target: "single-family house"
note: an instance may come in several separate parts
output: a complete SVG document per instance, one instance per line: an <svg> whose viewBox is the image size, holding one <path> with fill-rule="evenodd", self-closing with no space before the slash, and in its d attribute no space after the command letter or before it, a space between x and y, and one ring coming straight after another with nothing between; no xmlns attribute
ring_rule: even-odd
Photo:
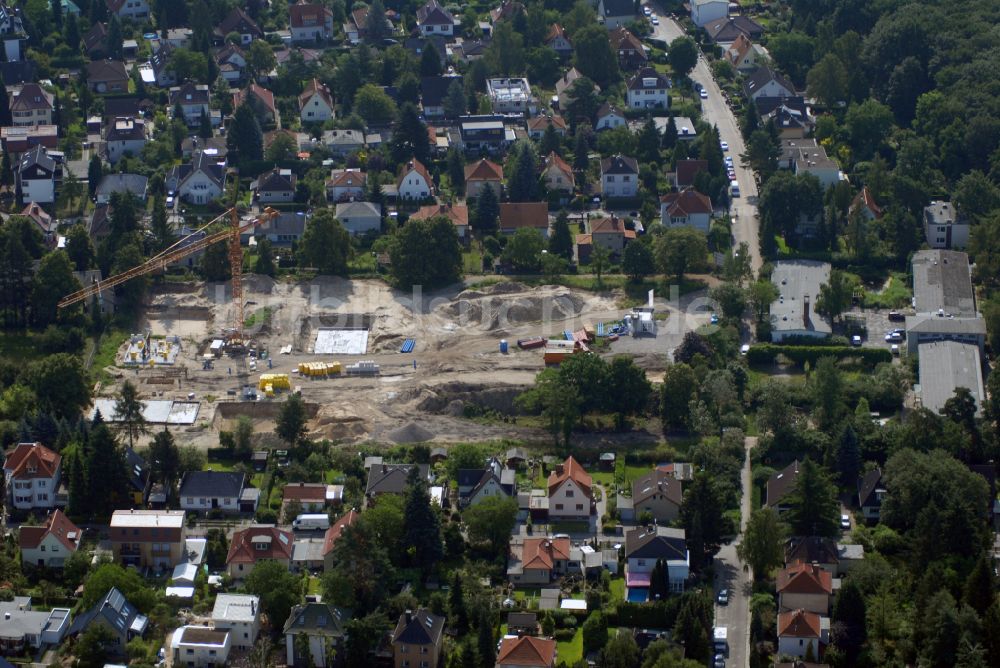
<svg viewBox="0 0 1000 668"><path fill-rule="evenodd" d="M500 151L514 141L515 137L513 130L509 131L505 125L503 116L489 115L481 116L464 116L459 119L460 134L461 142L466 152L472 154L479 154L483 152L495 153Z"/></svg>
<svg viewBox="0 0 1000 668"><path fill-rule="evenodd" d="M103 626L109 633L109 637L104 643L104 648L110 657L125 657L126 647L131 640L142 637L148 628L150 621L135 608L116 587L112 587L93 607L76 617L69 629L68 635L76 635L85 632L95 626Z"/></svg>
<svg viewBox="0 0 1000 668"><path fill-rule="evenodd" d="M307 85L303 92L298 98L300 113L300 118L303 123L326 122L334 117L334 102L333 97L327 85L320 82L314 78Z"/></svg>
<svg viewBox="0 0 1000 668"><path fill-rule="evenodd" d="M559 192L572 193L575 189L575 175L570 165L561 157L553 151L546 157L542 172L542 178L545 183L546 189L550 192Z"/></svg>
<svg viewBox="0 0 1000 668"><path fill-rule="evenodd" d="M554 51L562 58L569 58L573 53L574 47L568 38L562 26L558 23L553 23L544 41L545 45Z"/></svg>
<svg viewBox="0 0 1000 668"><path fill-rule="evenodd" d="M423 206L409 218L412 220L421 220L439 216L445 217L452 221L461 240L467 240L469 232L469 211L467 206L463 204L435 204Z"/></svg>
<svg viewBox="0 0 1000 668"><path fill-rule="evenodd" d="M762 124L773 123L781 140L792 139L803 140L812 133L815 123L808 105L802 96L792 96L794 97L778 98L760 97L755 102Z"/></svg>
<svg viewBox="0 0 1000 668"><path fill-rule="evenodd" d="M778 291L778 297L770 306L771 328L771 340L778 344L787 337L806 337L819 339L829 337L833 331L828 319L816 311L821 286L829 282L831 264L811 260L775 261L771 279Z"/></svg>
<svg viewBox="0 0 1000 668"><path fill-rule="evenodd" d="M639 181L639 171L637 159L617 154L601 160L601 187L605 198L630 198L637 196Z"/></svg>
<svg viewBox="0 0 1000 668"><path fill-rule="evenodd" d="M545 239L549 237L548 202L505 202L500 204L499 227L501 233L511 235L521 228L537 229Z"/></svg>
<svg viewBox="0 0 1000 668"><path fill-rule="evenodd" d="M368 22L374 18L370 16L369 7L359 7L352 10L348 17L348 20L343 27L344 33L350 43L355 45L368 37ZM383 16L381 20L384 21L387 30L390 34L395 30L388 16Z"/></svg>
<svg viewBox="0 0 1000 668"><path fill-rule="evenodd" d="M340 486L321 483L292 482L285 485L282 489L282 508L292 502L298 503L304 513L311 513L324 512L330 507L343 501Z"/></svg>
<svg viewBox="0 0 1000 668"><path fill-rule="evenodd" d="M18 532L18 540L22 564L50 568L61 568L68 557L78 550L82 537L82 532L61 510L55 509L42 526L21 526Z"/></svg>
<svg viewBox="0 0 1000 668"><path fill-rule="evenodd" d="M183 119L189 127L199 126L204 115L208 115L211 121L211 93L208 85L186 82L180 86L172 87L169 92L169 101L171 113L179 107L183 114Z"/></svg>
<svg viewBox="0 0 1000 668"><path fill-rule="evenodd" d="M569 538L529 537L519 544L512 544L507 572L508 580L515 585L546 585L566 574L570 558L571 545Z"/></svg>
<svg viewBox="0 0 1000 668"><path fill-rule="evenodd" d="M4 60L11 62L21 61L24 55L24 48L27 42L27 37L20 9L16 8L13 4L0 3L0 37L4 45ZM5 78L5 82L13 80Z"/></svg>
<svg viewBox="0 0 1000 668"><path fill-rule="evenodd" d="M950 202L934 200L924 208L923 217L923 224L926 242L932 249L964 249L968 244L972 225L972 221Z"/></svg>
<svg viewBox="0 0 1000 668"><path fill-rule="evenodd" d="M550 473L547 483L547 494L549 501L549 517L572 519L588 519L592 512L593 501L592 492L592 478L574 457L570 456L563 463L556 466Z"/></svg>
<svg viewBox="0 0 1000 668"><path fill-rule="evenodd" d="M150 58L149 63L153 75L153 79L158 86L162 88L174 86L178 81L176 73L176 69L171 62L174 52L178 50L169 42L163 41L155 49Z"/></svg>
<svg viewBox="0 0 1000 668"><path fill-rule="evenodd" d="M261 623L261 613L259 597L247 594L240 594L218 593L216 597L211 617L213 625L215 629L229 632L232 648L240 650L248 650L253 647L260 631Z"/></svg>
<svg viewBox="0 0 1000 668"><path fill-rule="evenodd" d="M262 204L279 203L289 203L294 201L295 195L297 178L291 169L275 168L262 174L251 182L250 189L254 199Z"/></svg>
<svg viewBox="0 0 1000 668"><path fill-rule="evenodd" d="M669 94L670 82L666 76L651 67L644 67L627 81L627 105L633 109L645 109L652 108L667 109L670 105L670 98Z"/></svg>
<svg viewBox="0 0 1000 668"><path fill-rule="evenodd" d="M788 565L801 564L808 564L817 566L833 576L837 575L841 570L839 552L837 544L833 539L819 536L793 536L786 541L784 562Z"/></svg>
<svg viewBox="0 0 1000 668"><path fill-rule="evenodd" d="M377 232L381 229L382 215L381 205L376 203L361 201L337 203L336 207L336 216L343 226L352 236L364 234L370 232Z"/></svg>
<svg viewBox="0 0 1000 668"><path fill-rule="evenodd" d="M170 171L165 181L168 190L177 193L180 199L189 203L198 205L207 204L221 195L224 189L226 168L224 162L220 164L217 157L201 149L193 153L190 161L173 167Z"/></svg>
<svg viewBox="0 0 1000 668"><path fill-rule="evenodd" d="M241 496L246 483L246 475L242 473L219 471L190 471L184 474L178 494L181 509L191 512L207 512L213 510L221 510L227 512L239 512Z"/></svg>
<svg viewBox="0 0 1000 668"><path fill-rule="evenodd" d="M324 132L322 140L324 146L330 151L331 155L342 158L347 156L352 153L362 150L365 146L365 133L359 130L349 129L342 129L340 130L329 130Z"/></svg>
<svg viewBox="0 0 1000 668"><path fill-rule="evenodd" d="M646 49L639 38L624 27L619 26L609 32L608 37L612 49L617 56L619 65L626 73L647 65L648 59Z"/></svg>
<svg viewBox="0 0 1000 668"><path fill-rule="evenodd" d="M866 221L871 222L882 218L884 214L883 210L877 203L868 186L864 185L852 201L850 208L850 214L858 214L864 217Z"/></svg>
<svg viewBox="0 0 1000 668"><path fill-rule="evenodd" d="M425 4L418 8L416 14L417 26L420 33L427 36L444 35L451 37L454 33L454 27L459 24L455 17L436 0L429 0Z"/></svg>
<svg viewBox="0 0 1000 668"><path fill-rule="evenodd" d="M624 220L613 214L611 216L589 220L589 229L587 234L591 246L602 246L613 258L621 258L626 245L635 239L635 231L626 228ZM583 262L589 261L589 254L591 249L586 249L579 259Z"/></svg>
<svg viewBox="0 0 1000 668"><path fill-rule="evenodd" d="M486 82L487 90L487 95L491 103L493 112L497 114L531 116L537 114L537 100L531 90L530 83L526 77L514 78L500 77L502 78L488 78Z"/></svg>
<svg viewBox="0 0 1000 668"><path fill-rule="evenodd" d="M864 519L869 522L879 522L881 505L886 494L885 486L882 480L882 473L880 469L876 468L858 478L857 486L858 494L858 504Z"/></svg>
<svg viewBox="0 0 1000 668"><path fill-rule="evenodd" d="M87 56L92 60L99 60L104 58L107 54L107 46L106 42L107 34L107 27L105 23L101 22L94 22L90 29L85 33L81 39L82 45Z"/></svg>
<svg viewBox="0 0 1000 668"><path fill-rule="evenodd" d="M713 42L724 49L728 48L740 35L744 35L752 41L757 42L764 35L764 27L748 16L740 14L730 17L724 17L710 22L702 26Z"/></svg>
<svg viewBox="0 0 1000 668"><path fill-rule="evenodd" d="M555 89L559 104L559 108L567 110L573 101L573 86L579 79L583 77L582 73L574 66L569 69L555 84ZM600 87L595 84L594 87L595 94L600 94Z"/></svg>
<svg viewBox="0 0 1000 668"><path fill-rule="evenodd" d="M0 625L0 654L13 656L23 654L35 654L43 645L58 646L70 629L70 608L55 608L45 611L33 611L31 598L26 596L15 596L12 600L0 602L0 614L2 618ZM0 659L7 666L14 666L4 659Z"/></svg>
<svg viewBox="0 0 1000 668"><path fill-rule="evenodd" d="M711 22L728 17L728 4L727 0L690 0L691 18L696 27L700 28L705 26Z"/></svg>
<svg viewBox="0 0 1000 668"><path fill-rule="evenodd" d="M62 165L41 145L37 145L22 154L16 168L16 185L20 198L23 203L33 202L39 204L53 204L56 200L56 193L62 177Z"/></svg>
<svg viewBox="0 0 1000 668"><path fill-rule="evenodd" d="M128 92L129 76L124 65L121 61L106 59L105 60L93 61L87 64L87 84L91 91L100 94L115 94Z"/></svg>
<svg viewBox="0 0 1000 668"><path fill-rule="evenodd" d="M247 65L247 55L244 50L235 44L227 44L215 54L215 59L219 69L219 72L223 79L232 86L241 82L244 76L244 72Z"/></svg>
<svg viewBox="0 0 1000 668"><path fill-rule="evenodd" d="M51 249L56 247L58 243L58 221L36 202L28 202L19 214L31 221L42 234L45 245Z"/></svg>
<svg viewBox="0 0 1000 668"><path fill-rule="evenodd" d="M702 172L708 172L708 161L700 159L681 159L676 162L675 170L672 174L674 187L678 190L682 190L695 185L695 179L697 175Z"/></svg>
<svg viewBox="0 0 1000 668"><path fill-rule="evenodd" d="M161 571L173 568L186 558L185 543L186 535L185 512L181 510L116 510L112 516L109 530L112 551L116 563Z"/></svg>
<svg viewBox="0 0 1000 668"><path fill-rule="evenodd" d="M408 478L412 469L416 468L420 476L427 480L429 473L429 467L425 464L394 464L382 463L368 467L368 476L365 494L369 504L374 503L378 497L384 494L403 495L406 489Z"/></svg>
<svg viewBox="0 0 1000 668"><path fill-rule="evenodd" d="M659 526L641 526L625 533L626 587L630 589L657 588L663 586L671 593L684 593L689 575L690 567L689 552L687 548L684 530ZM662 563L666 583L652 583L651 578L657 563Z"/></svg>
<svg viewBox="0 0 1000 668"><path fill-rule="evenodd" d="M535 637L526 635L519 637L505 637L501 640L496 660L496 668L554 668L557 654L555 639Z"/></svg>
<svg viewBox="0 0 1000 668"><path fill-rule="evenodd" d="M780 98L796 96L794 86L781 74L769 67L765 66L751 72L744 83L744 91L748 98L754 101L762 97Z"/></svg>
<svg viewBox="0 0 1000 668"><path fill-rule="evenodd" d="M324 566L324 570L329 571L334 567L333 552L337 542L344 532L346 528L352 525L359 516L359 513L352 509L336 520L324 534L323 554Z"/></svg>
<svg viewBox="0 0 1000 668"><path fill-rule="evenodd" d="M465 166L465 176L466 198L471 199L478 198L485 187L493 188L497 201L501 197L504 174L502 166L487 159L483 158Z"/></svg>
<svg viewBox="0 0 1000 668"><path fill-rule="evenodd" d="M705 195L692 188L688 187L683 190L661 196L661 223L667 227L691 227L707 234L710 227L710 222L713 210L711 200Z"/></svg>
<svg viewBox="0 0 1000 668"><path fill-rule="evenodd" d="M598 20L609 30L623 26L635 20L636 14L635 15L636 4L631 0L598 0L597 8Z"/></svg>
<svg viewBox="0 0 1000 668"><path fill-rule="evenodd" d="M398 622L390 637L393 656L393 668L434 668L438 665L442 647L445 618L434 615L427 609L421 608L415 611L407 611L400 615Z"/></svg>
<svg viewBox="0 0 1000 668"><path fill-rule="evenodd" d="M610 103L606 102L599 108L596 118L595 130L598 131L623 127L628 123L624 115L617 107Z"/></svg>
<svg viewBox="0 0 1000 668"><path fill-rule="evenodd" d="M109 14L113 14L124 20L141 21L148 19L150 16L150 8L147 0L107 0L107 6Z"/></svg>
<svg viewBox="0 0 1000 668"><path fill-rule="evenodd" d="M556 134L561 137L565 137L568 130L568 124L561 115L549 113L537 116L528 119L527 124L528 134L531 139L540 140L548 129L551 127Z"/></svg>
<svg viewBox="0 0 1000 668"><path fill-rule="evenodd" d="M104 129L105 152L108 163L115 165L123 156L139 156L148 139L148 131L145 119L132 117L115 118Z"/></svg>
<svg viewBox="0 0 1000 668"><path fill-rule="evenodd" d="M14 449L7 453L4 464L4 470L9 507L21 511L55 508L57 501L57 493L61 480L61 456L40 443L19 443Z"/></svg>
<svg viewBox="0 0 1000 668"><path fill-rule="evenodd" d="M450 88L453 84L462 85L463 77L450 75L442 76L427 76L421 78L421 105L425 118L442 118L447 115L446 102Z"/></svg>
<svg viewBox="0 0 1000 668"><path fill-rule="evenodd" d="M779 613L777 623L778 647L778 654L797 657L804 657L808 654L812 656L820 656L823 648L829 641L829 618L804 610L794 610Z"/></svg>
<svg viewBox="0 0 1000 668"><path fill-rule="evenodd" d="M776 580L776 589L779 599L779 609L784 610L802 609L822 615L828 614L833 590L832 574L816 564L797 562L779 571Z"/></svg>
<svg viewBox="0 0 1000 668"><path fill-rule="evenodd" d="M400 167L397 183L397 191L399 199L408 200L420 200L434 197L434 190L433 181L427 168L417 158L412 158Z"/></svg>
<svg viewBox="0 0 1000 668"><path fill-rule="evenodd" d="M681 481L676 478L671 474L658 470L653 471L635 480L632 485L631 503L633 519L637 520L648 513L650 519L658 524L669 524L678 518L680 506L683 500L682 487Z"/></svg>
<svg viewBox="0 0 1000 668"><path fill-rule="evenodd" d="M146 504L150 490L151 484L150 468L145 459L130 447L125 447L124 452L127 476L130 488L132 504L140 508ZM81 284L85 285L100 280L100 273L85 280L81 280ZM86 278L87 272L79 272ZM102 297L105 301L107 296Z"/></svg>
<svg viewBox="0 0 1000 668"><path fill-rule="evenodd" d="M148 177L136 174L105 174L101 179L95 191L95 200L97 204L109 204L113 193L127 194L139 202L146 202L148 190Z"/></svg>
<svg viewBox="0 0 1000 668"><path fill-rule="evenodd" d="M250 105L262 126L273 126L280 127L280 116L274 100L273 92L253 82L245 88L233 93L233 109L238 108L241 104L246 103Z"/></svg>
<svg viewBox="0 0 1000 668"><path fill-rule="evenodd" d="M308 218L305 212L282 212L255 228L253 236L266 238L274 247L289 248L301 239L304 233ZM249 234L246 241L249 243Z"/></svg>
<svg viewBox="0 0 1000 668"><path fill-rule="evenodd" d="M517 16L526 14L526 10L524 4L518 0L501 0L500 5L490 10L490 20L493 26L502 21L514 20Z"/></svg>
<svg viewBox="0 0 1000 668"><path fill-rule="evenodd" d="M357 168L348 168L346 169L332 169L330 178L326 182L326 190L327 200L332 203L363 199L367 183L367 173Z"/></svg>
<svg viewBox="0 0 1000 668"><path fill-rule="evenodd" d="M841 171L838 163L828 156L824 147L821 145L816 147L800 148L794 158L792 170L796 175L810 174L817 178L823 191L845 178ZM816 225L810 220L802 220L797 229L799 233L804 235L815 234L815 230L811 229Z"/></svg>
<svg viewBox="0 0 1000 668"><path fill-rule="evenodd" d="M25 126L19 127L9 126L0 128L0 142L5 150L15 159L23 153L37 146L42 146L48 149L54 150L58 148L58 128L54 125L42 125L38 126Z"/></svg>
<svg viewBox="0 0 1000 668"><path fill-rule="evenodd" d="M258 563L266 560L277 561L286 567L290 566L293 544L293 534L289 531L282 530L273 525L252 525L247 528L236 531L232 538L226 560L226 570L234 580L241 580L246 577Z"/></svg>
<svg viewBox="0 0 1000 668"><path fill-rule="evenodd" d="M744 34L740 34L733 43L726 48L723 54L724 59L730 63L737 71L746 72L753 71L765 61L766 55L762 48L751 41L749 37Z"/></svg>
<svg viewBox="0 0 1000 668"><path fill-rule="evenodd" d="M54 107L54 96L46 91L38 83L26 83L10 97L10 109L13 126L30 126L51 124Z"/></svg>
<svg viewBox="0 0 1000 668"><path fill-rule="evenodd" d="M324 667L338 665L336 659L338 654L343 653L343 645L347 636L346 626L351 617L350 611L336 607L331 604L314 602L295 606L283 627L286 640L286 662L288 666L307 666ZM301 652L305 643L308 647L308 656L302 656ZM300 640L301 635L307 637L307 643Z"/></svg>
<svg viewBox="0 0 1000 668"><path fill-rule="evenodd" d="M170 648L173 665L191 668L213 668L227 664L232 645L231 635L228 631L204 626L185 625L176 629L171 635Z"/></svg>
<svg viewBox="0 0 1000 668"><path fill-rule="evenodd" d="M794 487L799 474L800 462L795 460L783 469L771 475L766 484L764 505L779 512L786 511L785 498Z"/></svg>
<svg viewBox="0 0 1000 668"><path fill-rule="evenodd" d="M325 42L330 39L333 33L333 11L322 4L305 2L301 1L288 7L289 19L289 26L292 44Z"/></svg>
<svg viewBox="0 0 1000 668"><path fill-rule="evenodd" d="M227 36L234 33L240 36L239 43L246 48L254 39L264 39L264 34L259 26L246 12L242 7L235 7L215 28L214 33L216 41L220 43L224 42Z"/></svg>

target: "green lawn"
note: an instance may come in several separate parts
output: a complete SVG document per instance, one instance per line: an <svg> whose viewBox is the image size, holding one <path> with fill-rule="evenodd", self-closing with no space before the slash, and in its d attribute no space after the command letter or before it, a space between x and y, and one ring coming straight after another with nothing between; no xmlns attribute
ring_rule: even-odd
<svg viewBox="0 0 1000 668"><path fill-rule="evenodd" d="M572 640L568 642L557 642L557 653L559 661L568 665L572 665L583 658L583 643L582 628L577 628Z"/></svg>
<svg viewBox="0 0 1000 668"><path fill-rule="evenodd" d="M884 289L878 292L866 291L864 295L864 308L899 308L908 306L911 302L912 292L908 285L906 273L896 272L893 273Z"/></svg>
<svg viewBox="0 0 1000 668"><path fill-rule="evenodd" d="M91 371L101 377L104 367L115 366L115 360L118 349L124 341L128 339L129 334L126 330L112 327L108 327L103 334L100 341L100 345L94 354L91 366ZM92 340L89 345L93 345Z"/></svg>
<svg viewBox="0 0 1000 668"><path fill-rule="evenodd" d="M316 594L322 594L322 583L320 578L310 576L308 580L308 589L307 594L311 595Z"/></svg>
<svg viewBox="0 0 1000 668"><path fill-rule="evenodd" d="M621 577L617 577L611 579L610 586L610 592L612 596L612 601L619 602L623 602L625 599L625 580Z"/></svg>
<svg viewBox="0 0 1000 668"><path fill-rule="evenodd" d="M573 533L585 533L589 531L589 522L578 522L568 521L566 522L555 522L550 525L550 529L551 533L556 534L564 533L568 534Z"/></svg>

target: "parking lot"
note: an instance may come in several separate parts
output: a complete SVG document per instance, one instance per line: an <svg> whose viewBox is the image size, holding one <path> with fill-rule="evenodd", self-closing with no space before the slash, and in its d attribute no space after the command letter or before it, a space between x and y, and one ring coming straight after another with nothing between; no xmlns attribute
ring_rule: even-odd
<svg viewBox="0 0 1000 668"><path fill-rule="evenodd" d="M863 340L863 345L867 347L879 347L890 348L892 344L885 341L885 335L896 329L905 329L905 322L900 320L894 321L889 319L890 310L878 309L854 309L846 313L846 317L856 317L864 320L867 330L867 334ZM897 342L903 356L906 352L906 344L905 340ZM897 311L905 315L906 311Z"/></svg>

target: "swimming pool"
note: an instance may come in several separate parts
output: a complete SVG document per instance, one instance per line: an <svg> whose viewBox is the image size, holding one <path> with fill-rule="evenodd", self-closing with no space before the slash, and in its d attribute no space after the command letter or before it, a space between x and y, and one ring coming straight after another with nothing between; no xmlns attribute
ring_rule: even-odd
<svg viewBox="0 0 1000 668"><path fill-rule="evenodd" d="M649 588L645 587L633 587L627 589L627 601L633 603L643 603L647 601Z"/></svg>

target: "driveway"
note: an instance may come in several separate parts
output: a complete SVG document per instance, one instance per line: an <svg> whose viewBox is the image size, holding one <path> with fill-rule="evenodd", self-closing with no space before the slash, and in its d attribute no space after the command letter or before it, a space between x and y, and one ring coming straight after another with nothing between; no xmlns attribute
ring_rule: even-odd
<svg viewBox="0 0 1000 668"><path fill-rule="evenodd" d="M757 215L757 187L752 170L742 165L739 156L744 153L745 147L737 120L712 76L707 61L700 56L698 62L691 75L691 79L702 85L708 93L708 98L701 100L703 117L709 123L718 126L721 141L727 142L730 148L727 154L733 157L736 175L740 188L741 196L733 199L731 215L735 220L732 230L736 246L744 242L749 245L752 268L756 274L762 264L759 241L759 225ZM663 40L668 44L679 37L684 36L684 32L676 22L665 16L662 7L649 3L660 17L660 26L654 26L653 38Z"/></svg>

